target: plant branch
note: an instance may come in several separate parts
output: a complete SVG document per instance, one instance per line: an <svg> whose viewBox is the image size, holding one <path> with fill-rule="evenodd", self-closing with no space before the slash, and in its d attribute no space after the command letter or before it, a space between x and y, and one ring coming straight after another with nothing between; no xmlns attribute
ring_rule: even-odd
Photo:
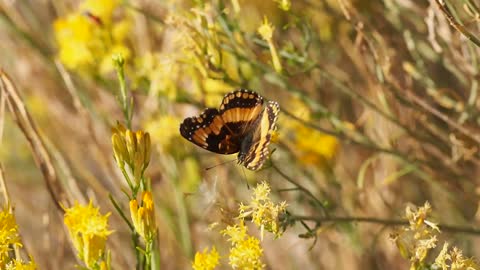
<svg viewBox="0 0 480 270"><path fill-rule="evenodd" d="M480 47L480 39L479 39L467 30L465 26L455 20L448 8L442 0L435 0L440 9L445 15L450 24L466 38L476 45L478 47Z"/></svg>
<svg viewBox="0 0 480 270"><path fill-rule="evenodd" d="M328 217L328 212L324 205L323 204L319 199L315 197L315 195L306 188L294 180L283 172L272 162L272 166L275 170L278 173L285 179L292 184L296 186L299 190L303 192L311 198L312 198L315 203L320 206L320 207L323 211L326 217L327 215Z"/></svg>
<svg viewBox="0 0 480 270"><path fill-rule="evenodd" d="M347 216L343 217L335 216L309 216L293 215L288 218L295 221L314 221L319 223L324 222L346 222L350 223L354 222L371 223L379 224L387 226L400 226L409 225L409 221L402 219L386 219L371 217L367 217ZM480 228L469 226L461 226L446 224L437 224L440 230L448 232L457 233L464 233L469 234L476 235L480 236Z"/></svg>

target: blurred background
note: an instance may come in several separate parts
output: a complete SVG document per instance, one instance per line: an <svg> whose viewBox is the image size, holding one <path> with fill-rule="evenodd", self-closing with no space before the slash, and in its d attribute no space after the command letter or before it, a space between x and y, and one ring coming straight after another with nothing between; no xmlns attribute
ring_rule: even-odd
<svg viewBox="0 0 480 270"><path fill-rule="evenodd" d="M133 127L149 132L152 140L152 158L146 174L151 180L157 215L158 239L162 269L190 269L196 251L215 245L221 254L228 252L228 244L218 231L209 230L209 225L237 215L238 203L249 199L252 193L244 181L253 186L263 180L271 185L273 202L286 201L291 215L318 217L371 217L389 221L404 218L407 203L423 205L426 200L432 204L434 222L461 226L476 225L478 221L480 117L479 86L479 6L475 1L353 0L252 0L210 1L193 0L139 1L102 0L98 1L0 0L0 66L12 79L36 125L67 196L82 203L92 200L104 213L111 212L109 224L114 233L108 239L114 269L134 269L135 261L128 228L107 198L112 193L126 210L129 203L122 192L126 185L115 163L111 143L111 127L124 119L118 102L119 84L111 56L120 54L124 57L127 86L134 100ZM262 241L266 269L407 269L410 264L389 236L393 228L382 223L296 222L286 225L286 232L278 240L267 234ZM40 269L74 269L77 262L57 209L26 139L7 109L2 119L0 157L25 249L34 259ZM241 87L254 90L268 100L278 101L281 109L270 157L260 172L251 172L233 162L205 169L235 158L207 152L181 137L177 129L185 117L196 115L206 107L218 108L224 94ZM459 247L467 257L480 255L476 235L442 232L438 238ZM249 232L258 236L259 230L252 225Z"/></svg>

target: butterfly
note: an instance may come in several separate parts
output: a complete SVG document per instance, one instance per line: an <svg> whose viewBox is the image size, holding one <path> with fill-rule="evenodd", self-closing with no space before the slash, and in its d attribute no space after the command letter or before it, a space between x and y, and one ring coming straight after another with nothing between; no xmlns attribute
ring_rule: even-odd
<svg viewBox="0 0 480 270"><path fill-rule="evenodd" d="M222 154L233 154L239 152L237 161L248 169L256 171L261 168L265 161L268 155L268 147L273 133L280 109L278 103L274 101L268 101L264 109L264 99L255 92L244 89L239 89L225 95L219 109L211 108L207 108L198 116L190 117L186 118L180 126L180 133L184 138L201 147L212 152Z"/></svg>

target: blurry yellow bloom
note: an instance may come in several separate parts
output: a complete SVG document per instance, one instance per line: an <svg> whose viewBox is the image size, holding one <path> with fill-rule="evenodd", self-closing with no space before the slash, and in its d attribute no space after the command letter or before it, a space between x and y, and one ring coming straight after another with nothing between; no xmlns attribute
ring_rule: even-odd
<svg viewBox="0 0 480 270"><path fill-rule="evenodd" d="M115 42L120 43L124 41L131 33L132 27L132 22L129 20L123 20L118 22L112 26L112 37Z"/></svg>
<svg viewBox="0 0 480 270"><path fill-rule="evenodd" d="M278 143L279 139L279 132L277 130L273 130L271 136L271 143L273 144Z"/></svg>
<svg viewBox="0 0 480 270"><path fill-rule="evenodd" d="M238 0L233 0L231 1L232 3L233 9L235 13L239 13L241 9Z"/></svg>
<svg viewBox="0 0 480 270"><path fill-rule="evenodd" d="M73 207L65 209L64 222L69 232L71 239L80 259L84 262L87 267L92 267L97 265L105 252L105 242L112 231L108 230L108 221L109 213L103 216L99 213L99 209L93 206L92 202L85 206L81 205L76 201Z"/></svg>
<svg viewBox="0 0 480 270"><path fill-rule="evenodd" d="M276 0L274 1L278 3L279 8L285 11L286 11L290 10L291 6L291 1L289 0Z"/></svg>
<svg viewBox="0 0 480 270"><path fill-rule="evenodd" d="M212 78L207 78L203 80L203 89L205 89L205 93L203 95L204 100L207 107L216 107L220 104L223 99L224 94L225 94L233 88L232 85L230 85L222 80L210 79Z"/></svg>
<svg viewBox="0 0 480 270"><path fill-rule="evenodd" d="M231 242L231 247L229 257L229 262L230 266L234 269L262 269L266 266L262 263L261 259L263 252L262 248L261 248L259 239L256 238L247 234L247 229L242 220L239 224L232 226L228 226L225 230L221 231L222 234L229 237L229 242Z"/></svg>
<svg viewBox="0 0 480 270"><path fill-rule="evenodd" d="M219 255L214 246L209 253L207 248L206 248L201 252L196 252L195 256L194 261L192 264L192 268L195 270L213 270L219 263L220 256Z"/></svg>
<svg viewBox="0 0 480 270"><path fill-rule="evenodd" d="M37 266L34 261L31 260L31 261L27 263L20 260L18 260L14 259L6 265L6 269L4 270L33 270L37 269Z"/></svg>
<svg viewBox="0 0 480 270"><path fill-rule="evenodd" d="M263 39L268 42L272 40L274 28L272 24L269 22L267 17L264 17L264 20L262 25L258 28L258 32L262 38Z"/></svg>
<svg viewBox="0 0 480 270"><path fill-rule="evenodd" d="M284 213L285 213L287 205L285 201L279 204L274 204L269 197L270 193L270 187L267 182L262 182L254 188L251 202L247 205L240 204L240 213L239 218L244 219L250 216L255 224L260 227L261 233L261 238L263 239L264 230L273 233L276 237L280 237L283 232L279 228L279 216Z"/></svg>
<svg viewBox="0 0 480 270"><path fill-rule="evenodd" d="M229 78L234 81L239 82L241 81L240 77L239 68L239 63L235 55L229 52L222 50L221 53L221 63L222 67L225 71Z"/></svg>
<svg viewBox="0 0 480 270"><path fill-rule="evenodd" d="M152 95L158 95L166 98L172 101L177 98L178 90L177 82L180 80L182 73L181 67L170 54L166 55L162 54L147 53L142 56L135 59L135 69L136 67L135 76L136 74L135 82L137 85L142 83L147 82L149 87L148 92Z"/></svg>
<svg viewBox="0 0 480 270"><path fill-rule="evenodd" d="M310 128L302 124L296 124L296 129L294 141L295 146L298 151L299 159L302 163L307 164L314 164L321 165L328 161L332 160L337 152L338 148L338 140L334 137L320 132L316 130Z"/></svg>
<svg viewBox="0 0 480 270"><path fill-rule="evenodd" d="M112 55L116 53L122 53L125 58L130 58L130 51L123 43L128 34L131 23L129 19L124 19L117 22L112 22L113 10L121 3L117 0L105 0L101 1L87 0L80 5L80 9L62 18L57 19L54 23L54 28L55 36L59 49L59 58L68 68L82 72L90 72L103 74L114 70L111 60Z"/></svg>
<svg viewBox="0 0 480 270"><path fill-rule="evenodd" d="M276 72L281 73L282 71L282 66L275 46L272 39L273 38L273 34L274 28L268 20L266 16L263 23L257 30L261 37L268 43L271 54L273 65L274 68Z"/></svg>
<svg viewBox="0 0 480 270"><path fill-rule="evenodd" d="M13 250L13 246L21 247L20 238L18 232L18 226L16 223L14 215L6 209L1 211L0 212L0 269L8 262L9 258L9 252Z"/></svg>
<svg viewBox="0 0 480 270"><path fill-rule="evenodd" d="M139 208L139 204L136 199L130 200L130 209L132 221L135 229L141 237L147 241L152 241L156 233L156 229L155 214L154 204L151 192L145 191L142 195L141 205Z"/></svg>
<svg viewBox="0 0 480 270"><path fill-rule="evenodd" d="M95 60L91 48L94 45L90 43L93 39L93 30L91 25L86 17L80 14L70 14L65 18L56 20L54 24L55 36L59 45L60 50L59 55L61 61L69 68L73 69L82 68L93 64Z"/></svg>
<svg viewBox="0 0 480 270"><path fill-rule="evenodd" d="M110 22L112 18L113 12L118 5L120 4L120 0L87 0L80 5L80 9L83 11L89 12L100 18L104 23L109 22Z"/></svg>
<svg viewBox="0 0 480 270"><path fill-rule="evenodd" d="M167 149L172 145L173 139L180 136L179 131L178 133L178 128L181 122L180 118L170 115L166 114L153 119L149 122L145 123L145 128L151 135L152 139L156 144L164 149Z"/></svg>
<svg viewBox="0 0 480 270"><path fill-rule="evenodd" d="M119 167L123 170L126 163L132 171L134 177L135 183L139 183L145 170L149 165L151 153L151 142L149 133L140 130L135 132L127 129L122 125L118 123L116 127L112 128L112 138L111 138L113 147L115 160L116 160Z"/></svg>
<svg viewBox="0 0 480 270"><path fill-rule="evenodd" d="M280 118L279 120L283 131L279 135L279 140L288 145L291 150L297 157L300 162L307 165L316 165L321 167L331 161L335 156L339 148L339 141L334 137L318 131L309 127L297 120L290 118ZM304 121L308 122L312 121L312 112L308 105L300 99L293 96L286 105L286 110L291 112L296 117Z"/></svg>

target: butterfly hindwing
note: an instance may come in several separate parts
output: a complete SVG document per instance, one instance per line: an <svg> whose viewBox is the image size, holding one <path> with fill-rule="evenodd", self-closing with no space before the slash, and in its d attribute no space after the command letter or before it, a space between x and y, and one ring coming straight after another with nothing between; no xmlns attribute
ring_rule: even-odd
<svg viewBox="0 0 480 270"><path fill-rule="evenodd" d="M272 133L273 133L280 109L278 103L274 101L269 101L266 107L258 121L256 128L250 136L247 136L246 140L242 142L239 157L239 162L243 164L247 168L251 170L257 170L262 167L268 155L268 146L271 140Z"/></svg>

